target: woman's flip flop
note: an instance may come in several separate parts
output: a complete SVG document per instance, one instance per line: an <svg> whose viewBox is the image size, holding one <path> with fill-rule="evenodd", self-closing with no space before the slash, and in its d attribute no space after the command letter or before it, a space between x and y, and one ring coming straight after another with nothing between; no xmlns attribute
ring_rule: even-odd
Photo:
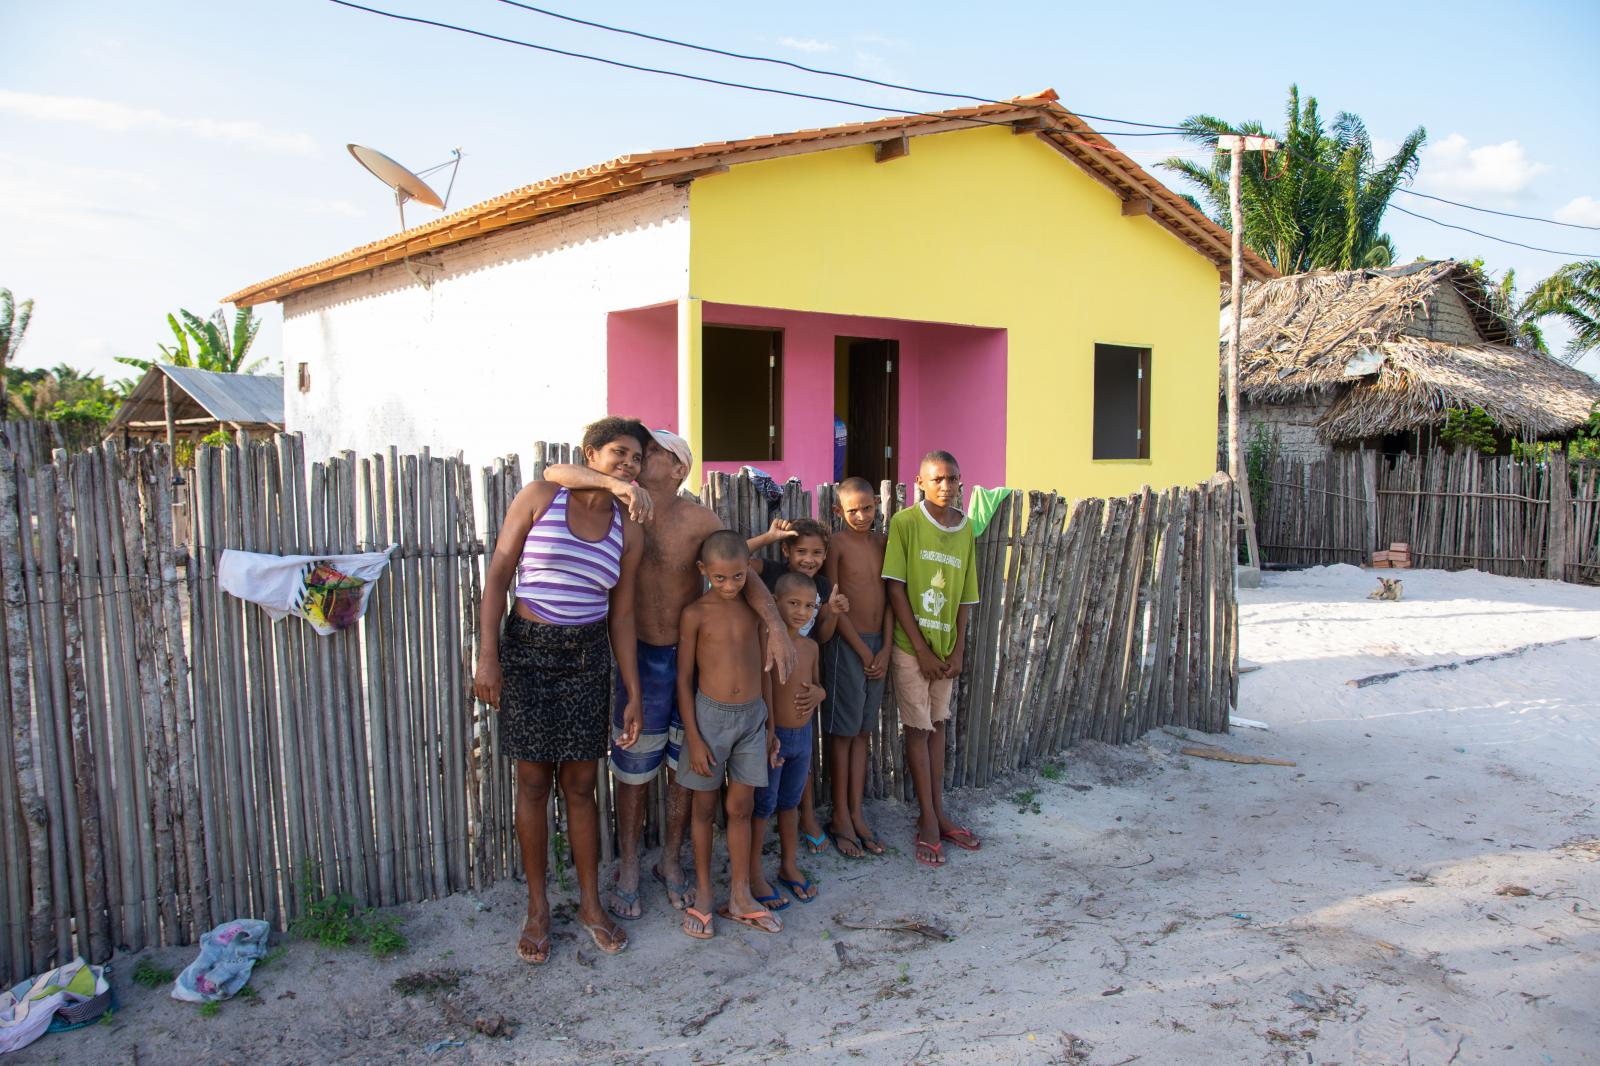
<svg viewBox="0 0 1600 1066"><path fill-rule="evenodd" d="M619 927L608 928L603 922L592 925L579 922L591 936L598 950L607 955L615 955L627 948L628 942L627 934ZM610 940L610 946L603 940L602 935Z"/></svg>
<svg viewBox="0 0 1600 1066"><path fill-rule="evenodd" d="M820 854L826 850L828 845L828 838L824 835L813 835L802 833L800 839L812 854Z"/></svg>
<svg viewBox="0 0 1600 1066"><path fill-rule="evenodd" d="M981 843L977 837L968 829L963 827L959 827L947 832L941 832L941 839L953 843L964 850L975 851L980 849Z"/></svg>
<svg viewBox="0 0 1600 1066"><path fill-rule="evenodd" d="M517 946L517 954L523 961L532 965L542 965L548 961L551 951L551 941L548 934L538 938L533 937L525 924Z"/></svg>

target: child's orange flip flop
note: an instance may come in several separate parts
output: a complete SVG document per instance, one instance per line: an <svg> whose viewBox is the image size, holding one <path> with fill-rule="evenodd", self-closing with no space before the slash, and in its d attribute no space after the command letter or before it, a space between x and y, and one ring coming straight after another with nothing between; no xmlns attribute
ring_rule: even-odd
<svg viewBox="0 0 1600 1066"><path fill-rule="evenodd" d="M942 843L930 843L917 838L915 842L917 862L927 866L938 867L944 865L945 860L942 854Z"/></svg>
<svg viewBox="0 0 1600 1066"><path fill-rule="evenodd" d="M714 937L713 919L710 913L700 911L689 905L685 910L685 917L681 928L685 934L696 939L708 940Z"/></svg>

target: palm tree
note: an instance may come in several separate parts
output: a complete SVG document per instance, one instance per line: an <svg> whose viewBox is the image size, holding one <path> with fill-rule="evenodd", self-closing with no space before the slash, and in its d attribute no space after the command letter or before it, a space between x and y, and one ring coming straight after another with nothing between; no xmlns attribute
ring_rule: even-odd
<svg viewBox="0 0 1600 1066"><path fill-rule="evenodd" d="M1536 318L1554 316L1570 327L1574 333L1561 356L1567 363L1575 363L1585 354L1600 347L1600 260L1591 259L1569 263L1534 287L1525 304Z"/></svg>
<svg viewBox="0 0 1600 1066"><path fill-rule="evenodd" d="M30 321L33 308L33 300L29 299L17 304L10 288L0 288L0 412L7 410L6 383L6 369L12 365L15 355L21 344Z"/></svg>
<svg viewBox="0 0 1600 1066"><path fill-rule="evenodd" d="M1316 269L1349 269L1388 266L1394 261L1394 243L1380 230L1383 215L1395 191L1415 175L1426 134L1421 126L1411 132L1388 160L1378 163L1366 128L1358 116L1344 111L1335 117L1331 132L1325 131L1315 98L1307 98L1303 106L1297 86L1290 86L1284 135L1269 133L1256 121L1235 126L1210 115L1194 115L1183 122L1186 138L1213 151L1210 167L1174 156L1160 164L1197 185L1213 216L1225 229L1230 225L1228 154L1217 150L1217 138L1228 133L1272 135L1280 144L1275 157L1250 158L1240 181L1245 241L1285 275Z"/></svg>
<svg viewBox="0 0 1600 1066"><path fill-rule="evenodd" d="M129 356L117 356L117 361L147 371L154 365L163 364L227 373L253 373L266 360L257 360L245 367L244 359L260 328L260 322L254 319L253 308L236 309L231 329L221 308L205 320L182 308L176 315L168 314L167 320L177 342L173 345L159 344L162 356L156 359L145 359Z"/></svg>

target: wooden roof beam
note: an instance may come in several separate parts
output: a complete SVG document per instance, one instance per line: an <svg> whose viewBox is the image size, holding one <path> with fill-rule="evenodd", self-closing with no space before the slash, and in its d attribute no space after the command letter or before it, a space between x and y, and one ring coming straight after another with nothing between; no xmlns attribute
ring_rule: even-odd
<svg viewBox="0 0 1600 1066"><path fill-rule="evenodd" d="M1123 200L1121 207L1121 214L1125 217L1147 216L1151 214L1153 203L1149 196L1133 196Z"/></svg>
<svg viewBox="0 0 1600 1066"><path fill-rule="evenodd" d="M909 137L903 132L899 137L890 140L877 142L875 146L875 162L884 163L909 155L910 147Z"/></svg>

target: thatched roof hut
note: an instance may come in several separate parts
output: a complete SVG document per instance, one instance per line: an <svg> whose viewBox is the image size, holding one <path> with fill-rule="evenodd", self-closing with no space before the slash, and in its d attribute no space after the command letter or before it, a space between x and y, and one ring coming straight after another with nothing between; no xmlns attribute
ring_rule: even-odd
<svg viewBox="0 0 1600 1066"><path fill-rule="evenodd" d="M1505 435L1527 440L1563 438L1585 421L1600 398L1600 381L1542 353L1515 346L1506 322L1492 308L1477 269L1455 261L1429 261L1382 269L1300 274L1246 285L1242 311L1240 371L1241 409L1254 422L1285 422L1301 430L1313 430L1321 445L1352 443L1442 425L1448 409L1482 408ZM1225 356L1228 325L1225 295L1222 325ZM1285 419L1273 410L1296 412Z"/></svg>

